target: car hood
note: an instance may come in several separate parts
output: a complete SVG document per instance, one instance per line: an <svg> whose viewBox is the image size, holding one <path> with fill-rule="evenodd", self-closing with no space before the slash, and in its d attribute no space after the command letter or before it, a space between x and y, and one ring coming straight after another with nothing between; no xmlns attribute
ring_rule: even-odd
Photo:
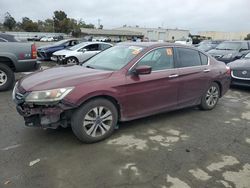
<svg viewBox="0 0 250 188"><path fill-rule="evenodd" d="M208 54L212 55L213 56L221 56L229 54L233 54L233 56L237 54L238 52L235 50L221 50L213 49L209 51L208 50Z"/></svg>
<svg viewBox="0 0 250 188"><path fill-rule="evenodd" d="M22 88L22 90L29 91L33 91L46 90L58 88L68 87L72 87L88 82L96 80L104 79L108 77L112 74L112 71L107 71L87 68L80 66L75 65L73 66L62 66L48 69L37 72L29 75L20 80L18 86Z"/></svg>
<svg viewBox="0 0 250 188"><path fill-rule="evenodd" d="M227 64L231 69L236 70L250 70L250 59L238 59L240 60L236 60L228 64Z"/></svg>
<svg viewBox="0 0 250 188"><path fill-rule="evenodd" d="M51 44L53 45L48 45L39 47L38 50L44 50L54 48L58 48L58 47L62 48L64 46L60 45L55 45Z"/></svg>

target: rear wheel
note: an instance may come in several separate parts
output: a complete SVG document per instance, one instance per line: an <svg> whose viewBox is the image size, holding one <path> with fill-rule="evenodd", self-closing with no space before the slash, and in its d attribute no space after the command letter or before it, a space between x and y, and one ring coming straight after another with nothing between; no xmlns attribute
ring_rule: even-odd
<svg viewBox="0 0 250 188"><path fill-rule="evenodd" d="M113 132L118 120L118 113L116 108L114 104L108 100L100 98L101 99L95 99L88 102L81 107L77 110L75 112L73 115L72 120L72 129L77 138L86 143L92 143L100 141L110 136Z"/></svg>
<svg viewBox="0 0 250 188"><path fill-rule="evenodd" d="M79 62L77 58L73 57L69 57L69 59L68 57L66 61L67 63L68 64L79 64Z"/></svg>
<svg viewBox="0 0 250 188"><path fill-rule="evenodd" d="M3 64L0 64L0 91L3 91L8 90L13 86L15 79L14 72L7 66Z"/></svg>
<svg viewBox="0 0 250 188"><path fill-rule="evenodd" d="M214 82L210 85L210 87L209 88L203 96L202 95L201 103L200 105L201 109L206 110L210 110L214 108L218 102L220 94L220 89L218 84Z"/></svg>

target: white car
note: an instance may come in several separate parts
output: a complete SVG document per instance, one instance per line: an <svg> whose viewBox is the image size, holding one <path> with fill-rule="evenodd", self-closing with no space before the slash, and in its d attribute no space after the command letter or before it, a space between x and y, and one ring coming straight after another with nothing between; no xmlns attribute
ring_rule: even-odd
<svg viewBox="0 0 250 188"><path fill-rule="evenodd" d="M181 38L180 40L176 40L175 43L180 44L191 46L193 42L192 40L193 39L189 37L187 38Z"/></svg>
<svg viewBox="0 0 250 188"><path fill-rule="evenodd" d="M50 42L54 41L54 38L52 37L44 37L40 39L40 41L45 42Z"/></svg>
<svg viewBox="0 0 250 188"><path fill-rule="evenodd" d="M82 42L72 47L62 50L53 53L51 60L59 63L60 64L66 64L71 63L78 64L82 62L83 62L96 54L113 46L112 44L101 42Z"/></svg>

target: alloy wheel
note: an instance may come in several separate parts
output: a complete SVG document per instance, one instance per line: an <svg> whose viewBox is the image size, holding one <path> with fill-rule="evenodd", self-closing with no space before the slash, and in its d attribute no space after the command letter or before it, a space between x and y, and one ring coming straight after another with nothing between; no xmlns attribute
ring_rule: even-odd
<svg viewBox="0 0 250 188"><path fill-rule="evenodd" d="M3 86L7 81L7 77L6 73L1 70L0 71L0 86Z"/></svg>
<svg viewBox="0 0 250 188"><path fill-rule="evenodd" d="M66 62L70 64L71 63L74 64L72 63L76 64L77 62L75 58L70 58L67 60L68 61Z"/></svg>
<svg viewBox="0 0 250 188"><path fill-rule="evenodd" d="M212 106L216 105L217 102L219 97L219 92L217 88L218 87L212 86L212 88L211 86L207 92L206 97L206 102L209 107L214 107Z"/></svg>
<svg viewBox="0 0 250 188"><path fill-rule="evenodd" d="M113 121L113 116L111 111L107 108L102 106L98 106L91 109L85 116L83 122L84 132L85 130L86 134L92 137L98 137L103 135L111 128Z"/></svg>

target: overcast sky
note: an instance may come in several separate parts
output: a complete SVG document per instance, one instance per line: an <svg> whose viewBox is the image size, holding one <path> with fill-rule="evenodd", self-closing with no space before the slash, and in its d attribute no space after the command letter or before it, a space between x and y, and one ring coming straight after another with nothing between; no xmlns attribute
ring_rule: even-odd
<svg viewBox="0 0 250 188"><path fill-rule="evenodd" d="M87 23L92 23L97 25L99 18L106 29L120 27L125 24L133 26L138 25L141 27L155 27L174 28L187 29L193 32L202 31L250 31L250 0L87 0L7 0L0 0L0 13L1 21L2 23L5 12L9 12L17 21L20 21L22 17L28 17L34 20L42 20L52 17L55 10L61 10L65 11L69 18L82 19Z"/></svg>

